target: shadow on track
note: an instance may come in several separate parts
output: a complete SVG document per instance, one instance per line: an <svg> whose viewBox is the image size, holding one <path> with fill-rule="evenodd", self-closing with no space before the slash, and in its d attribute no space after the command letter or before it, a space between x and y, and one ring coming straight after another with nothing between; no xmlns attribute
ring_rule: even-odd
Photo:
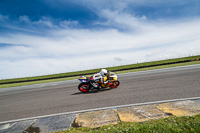
<svg viewBox="0 0 200 133"><path fill-rule="evenodd" d="M74 95L87 94L98 93L102 93L100 92L111 90L111 88L103 88L105 89L97 90L93 90L85 93L79 92L77 92L70 95Z"/></svg>

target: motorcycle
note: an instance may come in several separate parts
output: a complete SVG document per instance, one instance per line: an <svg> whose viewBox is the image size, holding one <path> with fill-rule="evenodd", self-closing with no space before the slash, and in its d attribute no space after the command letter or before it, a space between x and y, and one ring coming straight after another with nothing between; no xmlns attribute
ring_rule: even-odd
<svg viewBox="0 0 200 133"><path fill-rule="evenodd" d="M85 76L81 76L81 77L77 79L81 81L82 82L78 85L78 89L82 92L85 93L90 91L91 90L96 89L100 90L98 89L105 88L112 88L110 89L116 88L118 87L120 83L117 76L114 72L109 72L108 76L104 77L104 81L108 80L109 82L108 84L104 84L100 81L98 81L96 85L98 86L98 88L94 88L93 85L92 86L90 80L93 80L93 76L89 77L91 78Z"/></svg>

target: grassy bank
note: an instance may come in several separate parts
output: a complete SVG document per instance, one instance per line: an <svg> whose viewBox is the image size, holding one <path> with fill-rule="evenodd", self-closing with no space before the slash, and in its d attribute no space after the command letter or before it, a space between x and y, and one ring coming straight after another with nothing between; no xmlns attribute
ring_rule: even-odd
<svg viewBox="0 0 200 133"><path fill-rule="evenodd" d="M111 71L117 71L114 73L120 74L118 73L123 73L139 71L149 70L156 69L173 67L180 66L196 64L200 64L200 61L195 61L195 60L200 58L200 56L190 56L192 57L188 57L173 59L158 61L142 63L129 65L120 66L114 67L112 67L106 68ZM65 73L51 75L32 77L22 78L12 79L0 80L0 88L4 88L11 87L29 85L43 83L53 82L60 81L68 80L72 79L76 79L80 76L76 76L74 75L93 73L100 71L100 69L95 69L91 70L82 71ZM186 60L191 60L191 62L182 63L163 65L155 66L143 68L135 69L131 69L129 68L134 68L146 66L155 65L166 63L178 62L179 61L183 61ZM35 80L39 79L39 81L35 81L18 83L6 83L9 82L22 81L31 80ZM119 71L117 70L128 69L130 69L128 70ZM72 76L70 77L64 77L66 76ZM49 79L47 81L47 78L51 78Z"/></svg>
<svg viewBox="0 0 200 133"><path fill-rule="evenodd" d="M200 133L200 115L195 115L197 116L188 116L180 117L172 116L164 119L148 121L149 122L137 123L133 123L135 122L129 123L120 122L119 124L115 125L104 126L100 128L95 129L85 128L69 128L69 129L65 131L55 132L58 133L77 133L75 132L82 133L103 133L101 132L113 133L154 133L152 132L159 133Z"/></svg>

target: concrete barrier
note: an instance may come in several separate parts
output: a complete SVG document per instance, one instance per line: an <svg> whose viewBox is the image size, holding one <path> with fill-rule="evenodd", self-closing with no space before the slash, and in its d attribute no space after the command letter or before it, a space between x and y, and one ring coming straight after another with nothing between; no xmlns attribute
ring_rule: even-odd
<svg viewBox="0 0 200 133"><path fill-rule="evenodd" d="M141 122L148 121L154 119L159 119L168 117L172 115L177 116L189 116L193 115L200 114L200 97L196 98L191 98L191 100L186 99L180 100L173 100L163 101L144 103L132 105L127 105L109 108L94 109L93 111L86 111L75 113L71 112L71 113L42 118L37 118L26 120L15 122L0 123L0 133L11 133L9 132L18 133L33 133L31 132L40 133L45 133L58 131L65 130L72 126L73 127L84 127L95 128L100 127L105 125L116 124L121 121L126 122Z"/></svg>
<svg viewBox="0 0 200 133"><path fill-rule="evenodd" d="M179 116L190 116L195 115L200 113L200 104L197 102L189 100L185 100L187 101L181 101L175 102L165 103L156 105L156 107L162 111L163 112L167 113L171 113L172 115Z"/></svg>
<svg viewBox="0 0 200 133"><path fill-rule="evenodd" d="M155 119L159 119L164 118L169 116L167 115L161 111L153 105L143 105L141 106L134 106L121 108L117 109L118 114L121 121L126 122L141 122L150 120Z"/></svg>
<svg viewBox="0 0 200 133"><path fill-rule="evenodd" d="M116 113L113 109L109 109L107 110L102 110L89 112L83 113L78 114L73 124L74 127L88 127L93 128L100 127L105 125L116 124L119 122L120 122L117 112Z"/></svg>

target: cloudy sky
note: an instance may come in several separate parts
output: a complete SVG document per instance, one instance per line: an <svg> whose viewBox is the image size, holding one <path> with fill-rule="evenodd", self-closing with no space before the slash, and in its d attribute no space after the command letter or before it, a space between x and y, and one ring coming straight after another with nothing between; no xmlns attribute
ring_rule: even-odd
<svg viewBox="0 0 200 133"><path fill-rule="evenodd" d="M25 77L43 75L89 69L137 63L142 62L180 57L200 54L200 0L136 0L96 0L0 0L0 79L11 78Z"/></svg>

